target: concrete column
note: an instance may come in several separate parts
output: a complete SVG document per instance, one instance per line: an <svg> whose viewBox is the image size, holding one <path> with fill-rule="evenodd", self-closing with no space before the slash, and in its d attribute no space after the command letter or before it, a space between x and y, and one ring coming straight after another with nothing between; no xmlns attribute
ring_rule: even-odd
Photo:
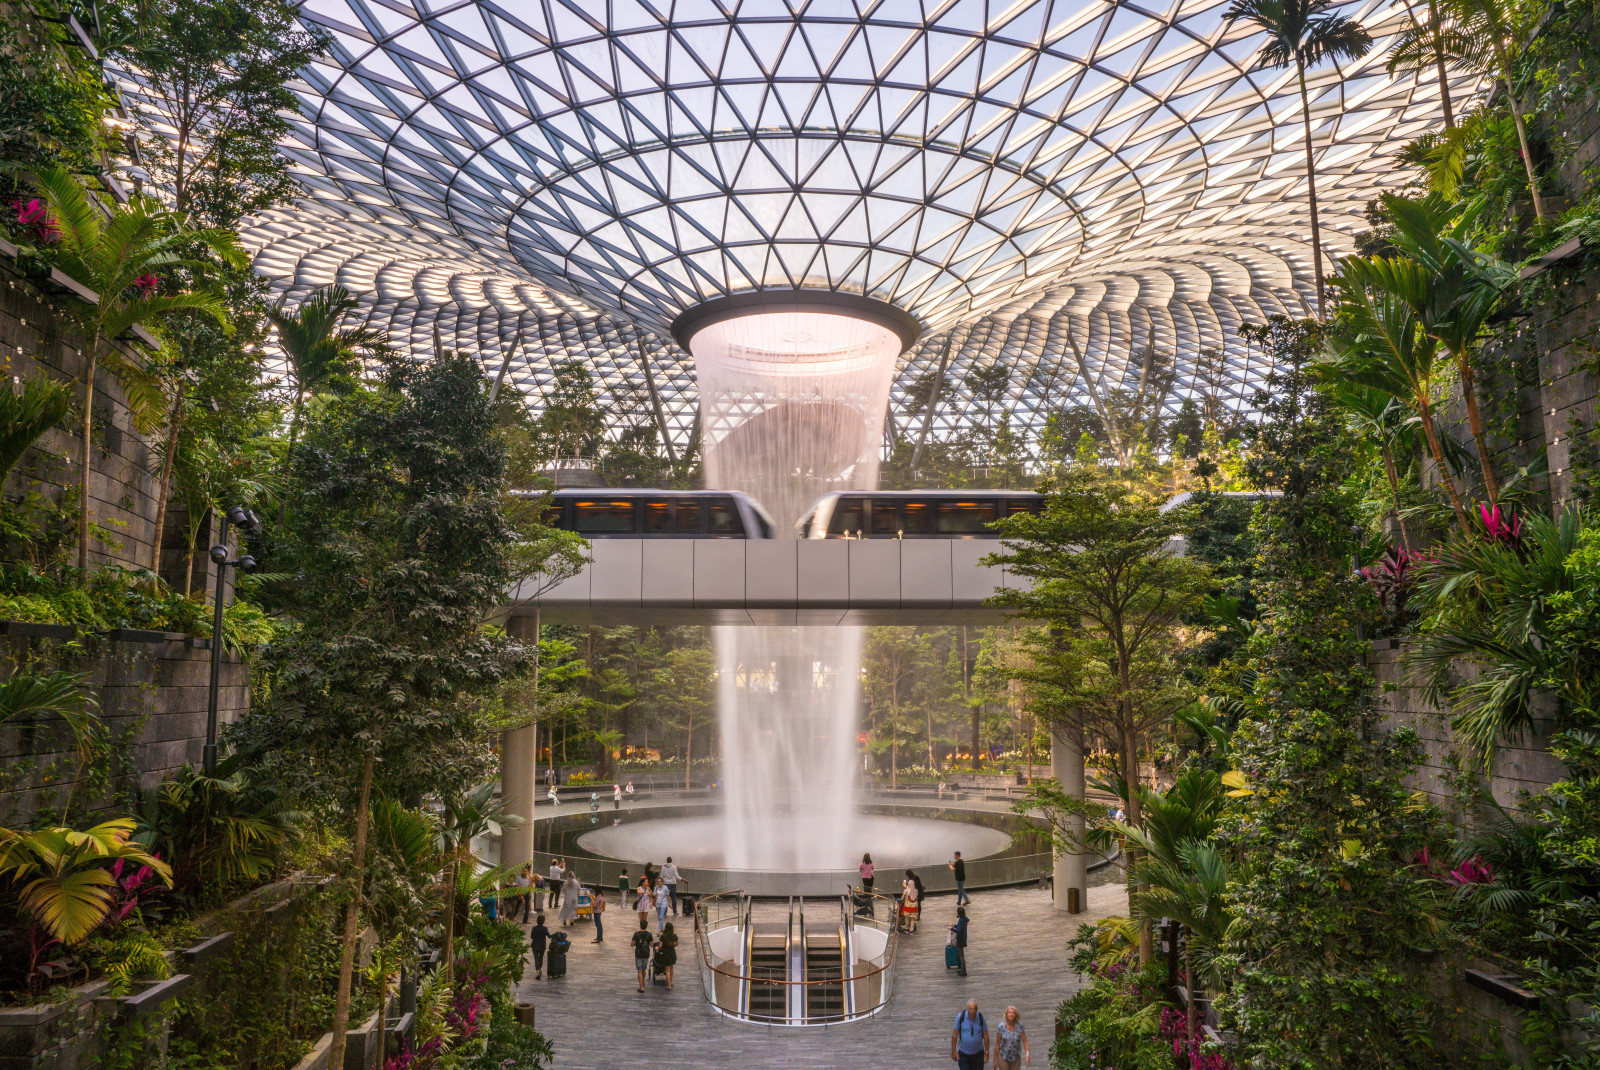
<svg viewBox="0 0 1600 1070"><path fill-rule="evenodd" d="M532 860L534 845L534 820L537 795L536 763L538 734L535 710L530 712L535 718L531 724L503 733L501 743L501 796L505 812L524 818L519 827L503 826L500 864L519 866ZM536 609L534 619L512 617L508 629L516 637L526 642L536 642L540 630ZM537 661L534 680L537 687Z"/></svg>
<svg viewBox="0 0 1600 1070"><path fill-rule="evenodd" d="M1051 772L1065 793L1083 800L1085 789L1085 772L1081 726L1056 721L1052 727ZM1053 862L1054 906L1057 911L1080 913L1086 910L1087 856L1081 853L1058 853ZM1069 830L1076 837L1081 837L1085 830L1084 817L1075 815L1068 819Z"/></svg>

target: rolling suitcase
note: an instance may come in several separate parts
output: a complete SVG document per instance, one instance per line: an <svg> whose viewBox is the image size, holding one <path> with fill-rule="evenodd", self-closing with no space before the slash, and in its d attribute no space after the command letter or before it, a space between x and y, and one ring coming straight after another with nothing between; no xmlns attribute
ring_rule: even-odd
<svg viewBox="0 0 1600 1070"><path fill-rule="evenodd" d="M953 944L948 944L945 949L945 964L947 969L957 969L960 965L960 957L958 947Z"/></svg>
<svg viewBox="0 0 1600 1070"><path fill-rule="evenodd" d="M558 933L552 937L547 954L547 976L552 979L566 976L567 956L570 946L570 941L565 935Z"/></svg>

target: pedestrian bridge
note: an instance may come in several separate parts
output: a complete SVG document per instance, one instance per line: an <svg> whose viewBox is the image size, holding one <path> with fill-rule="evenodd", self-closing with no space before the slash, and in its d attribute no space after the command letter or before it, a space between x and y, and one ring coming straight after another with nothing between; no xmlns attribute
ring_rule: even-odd
<svg viewBox="0 0 1600 1070"><path fill-rule="evenodd" d="M606 538L590 542L590 561L578 575L553 586L539 576L523 584L511 614L573 624L838 626L842 625L991 624L1005 619L1005 612L984 603L998 591L1027 584L999 567L979 564L983 557L1000 549L999 539L847 539L807 540Z"/></svg>

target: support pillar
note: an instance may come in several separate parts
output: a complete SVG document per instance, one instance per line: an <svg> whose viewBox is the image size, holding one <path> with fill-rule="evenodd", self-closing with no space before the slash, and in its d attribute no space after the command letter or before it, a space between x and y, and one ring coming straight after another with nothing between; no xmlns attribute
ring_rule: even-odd
<svg viewBox="0 0 1600 1070"><path fill-rule="evenodd" d="M503 733L501 741L501 793L504 812L523 818L519 826L503 825L500 864L520 866L532 861L534 846L534 811L537 795L536 767L538 731L536 718L529 724ZM523 618L511 618L511 632L525 642L537 642L539 628L537 614L531 622ZM537 689L537 654L534 682Z"/></svg>
<svg viewBox="0 0 1600 1070"><path fill-rule="evenodd" d="M1081 726L1059 721L1052 725L1051 767L1052 775L1065 793L1082 800L1085 792L1085 772ZM1054 904L1055 910L1072 913L1083 913L1086 909L1087 857L1084 853L1063 853L1056 854L1053 863ZM1085 820L1080 814L1068 818L1068 827L1073 836L1081 839L1085 831Z"/></svg>

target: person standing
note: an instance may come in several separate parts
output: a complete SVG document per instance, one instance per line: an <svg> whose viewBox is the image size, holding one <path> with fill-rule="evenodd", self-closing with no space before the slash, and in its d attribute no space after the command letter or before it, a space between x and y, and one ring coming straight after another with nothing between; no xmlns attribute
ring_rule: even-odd
<svg viewBox="0 0 1600 1070"><path fill-rule="evenodd" d="M956 889L958 906L970 903L970 898L965 891L966 871L965 863L960 852L955 851L952 861L947 865L953 873Z"/></svg>
<svg viewBox="0 0 1600 1070"><path fill-rule="evenodd" d="M634 953L639 992L644 992L645 975L654 945L654 941L649 932L647 917L641 913L639 930L634 933L631 941Z"/></svg>
<svg viewBox="0 0 1600 1070"><path fill-rule="evenodd" d="M668 992L672 990L674 970L677 954L677 948L679 940L672 923L667 922L661 932L658 944L660 951L660 962L665 974Z"/></svg>
<svg viewBox="0 0 1600 1070"><path fill-rule="evenodd" d="M869 853L864 853L858 871L863 891L870 894L873 890L875 870Z"/></svg>
<svg viewBox="0 0 1600 1070"><path fill-rule="evenodd" d="M1022 1066L1032 1063L1026 1033L1020 1021L1020 1014L1016 1006L1008 1006L1002 1021L995 1031L994 1066L998 1070L1021 1070Z"/></svg>
<svg viewBox="0 0 1600 1070"><path fill-rule="evenodd" d="M653 907L653 895L647 878L642 877L637 887L636 894L635 908L638 914L641 927L648 928L649 915Z"/></svg>
<svg viewBox="0 0 1600 1070"><path fill-rule="evenodd" d="M531 917L529 913L532 885L532 863L525 865L513 879L513 889L506 912L507 921L515 921L519 909L522 917L522 923L527 923Z"/></svg>
<svg viewBox="0 0 1600 1070"><path fill-rule="evenodd" d="M603 889L597 885L592 898L592 916L594 921L596 936L592 943L603 943L603 915L607 907L606 900Z"/></svg>
<svg viewBox="0 0 1600 1070"><path fill-rule="evenodd" d="M657 932L663 932L667 925L666 917L671 904L671 900L666 885L663 881L657 884L654 895L654 904L658 919Z"/></svg>
<svg viewBox="0 0 1600 1070"><path fill-rule="evenodd" d="M562 886L565 875L565 871L560 858L553 858L547 875L550 892L549 908L556 911L559 905Z"/></svg>
<svg viewBox="0 0 1600 1070"><path fill-rule="evenodd" d="M569 872L562 888L561 902L558 916L562 927L568 927L576 920L577 914L578 900L581 890L575 873Z"/></svg>
<svg viewBox="0 0 1600 1070"><path fill-rule="evenodd" d="M958 961L958 976L967 977L967 967L966 950L969 932L969 920L964 908L958 907L956 921L949 928L949 932L954 935Z"/></svg>
<svg viewBox="0 0 1600 1070"><path fill-rule="evenodd" d="M677 888L680 877L680 873L671 856L668 856L660 874L661 880L667 890L673 913L678 914Z"/></svg>
<svg viewBox="0 0 1600 1070"><path fill-rule="evenodd" d="M620 869L617 884L618 897L617 901L620 909L626 910L628 905L628 894L631 887L626 866Z"/></svg>
<svg viewBox="0 0 1600 1070"><path fill-rule="evenodd" d="M951 1055L959 1070L983 1070L989 1051L989 1036L985 1020L979 1011L976 1000L969 1000L964 1011L956 1019L951 1036Z"/></svg>
<svg viewBox="0 0 1600 1070"><path fill-rule="evenodd" d="M536 979L542 978L542 970L550 936L550 931L545 923L546 919L543 913L536 914L535 923L529 933L530 946L536 971Z"/></svg>

